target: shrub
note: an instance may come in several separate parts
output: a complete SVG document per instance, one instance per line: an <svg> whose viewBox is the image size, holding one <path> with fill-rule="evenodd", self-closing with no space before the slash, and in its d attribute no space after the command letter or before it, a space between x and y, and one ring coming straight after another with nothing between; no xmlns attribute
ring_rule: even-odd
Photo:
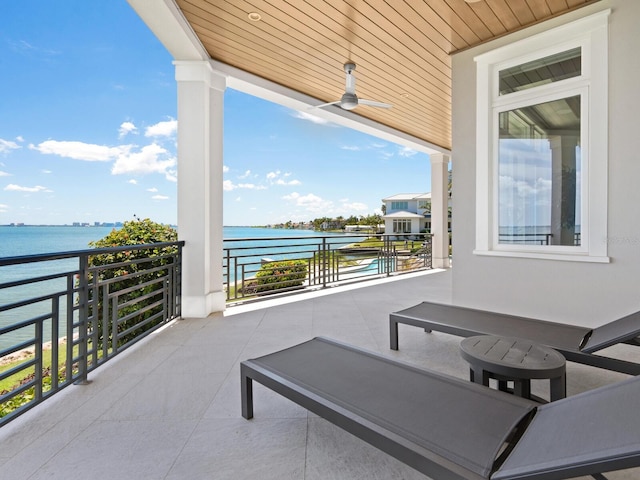
<svg viewBox="0 0 640 480"><path fill-rule="evenodd" d="M262 265L260 270L256 274L256 292L259 293L300 286L302 285L307 275L307 262L304 260L290 260L288 261L279 261L266 263Z"/></svg>
<svg viewBox="0 0 640 480"><path fill-rule="evenodd" d="M119 295L117 307L110 301L104 306L104 290L100 287L97 292L90 290L90 295L98 295L97 308L91 311L94 324L88 326L93 333L99 332L98 348L102 348L105 341L109 346L113 340L114 328L110 323L116 307L118 321L117 332L122 335L117 344L122 345L127 343L143 332L153 328L165 320L160 314L163 305L150 306L162 299L164 284L160 282L154 281L167 275L167 270L160 267L173 263L177 248L177 246L115 252L90 256L89 267L103 266L99 273L98 282L111 281L108 289L110 293L127 291ZM156 223L148 219L136 219L124 223L120 229L112 231L102 239L88 244L95 248L115 247L177 241L177 232L172 227ZM105 336L104 321L108 324ZM158 269L151 272L147 270Z"/></svg>

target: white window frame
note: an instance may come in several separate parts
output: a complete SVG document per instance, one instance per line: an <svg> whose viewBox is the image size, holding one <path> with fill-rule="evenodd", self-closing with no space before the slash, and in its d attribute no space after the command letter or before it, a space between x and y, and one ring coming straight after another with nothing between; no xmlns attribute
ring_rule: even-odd
<svg viewBox="0 0 640 480"><path fill-rule="evenodd" d="M598 13L497 49L475 57L477 67L476 170L476 247L473 254L498 256L596 262L610 262L607 255L608 143L608 20L610 9ZM498 239L498 113L510 109L576 95L581 97L581 213L581 246L499 244ZM499 71L568 50L581 46L582 75L504 95L499 95Z"/></svg>

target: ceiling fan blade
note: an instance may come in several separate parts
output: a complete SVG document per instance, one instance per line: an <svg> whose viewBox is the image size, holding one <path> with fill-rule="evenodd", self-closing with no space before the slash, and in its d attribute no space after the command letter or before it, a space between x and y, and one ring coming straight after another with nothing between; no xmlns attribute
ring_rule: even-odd
<svg viewBox="0 0 640 480"><path fill-rule="evenodd" d="M392 105L386 103L369 100L363 99L359 99L358 102L359 105L365 105L374 107L385 108L392 108Z"/></svg>
<svg viewBox="0 0 640 480"><path fill-rule="evenodd" d="M338 105L340 104L340 100L332 102L317 105L312 108L321 108L326 107L332 105Z"/></svg>

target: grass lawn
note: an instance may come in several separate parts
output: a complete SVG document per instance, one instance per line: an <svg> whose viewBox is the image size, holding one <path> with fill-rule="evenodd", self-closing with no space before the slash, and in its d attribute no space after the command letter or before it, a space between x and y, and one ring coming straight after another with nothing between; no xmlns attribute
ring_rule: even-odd
<svg viewBox="0 0 640 480"><path fill-rule="evenodd" d="M0 382L0 391L9 391L16 387L25 378L33 374L35 370L34 366L31 366L1 381ZM34 359L35 355L31 354L32 355L27 355L22 358L6 364L0 365L0 373L2 373L27 362ZM52 363L52 349L48 349L43 351L43 368L48 369ZM58 353L58 366L64 366L66 359L66 351L65 344L61 344Z"/></svg>

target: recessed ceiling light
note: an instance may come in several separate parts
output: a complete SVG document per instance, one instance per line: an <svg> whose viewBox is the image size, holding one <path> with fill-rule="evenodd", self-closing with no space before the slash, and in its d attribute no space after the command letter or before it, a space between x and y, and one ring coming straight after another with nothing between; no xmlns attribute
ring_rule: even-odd
<svg viewBox="0 0 640 480"><path fill-rule="evenodd" d="M465 2L470 3L476 3L480 1L483 1L481 0L465 0Z"/></svg>
<svg viewBox="0 0 640 480"><path fill-rule="evenodd" d="M405 92L404 93L400 93L400 97L405 98L409 98L410 94Z"/></svg>
<svg viewBox="0 0 640 480"><path fill-rule="evenodd" d="M261 20L262 17L261 16L258 12L250 12L248 15L249 20L256 22Z"/></svg>

